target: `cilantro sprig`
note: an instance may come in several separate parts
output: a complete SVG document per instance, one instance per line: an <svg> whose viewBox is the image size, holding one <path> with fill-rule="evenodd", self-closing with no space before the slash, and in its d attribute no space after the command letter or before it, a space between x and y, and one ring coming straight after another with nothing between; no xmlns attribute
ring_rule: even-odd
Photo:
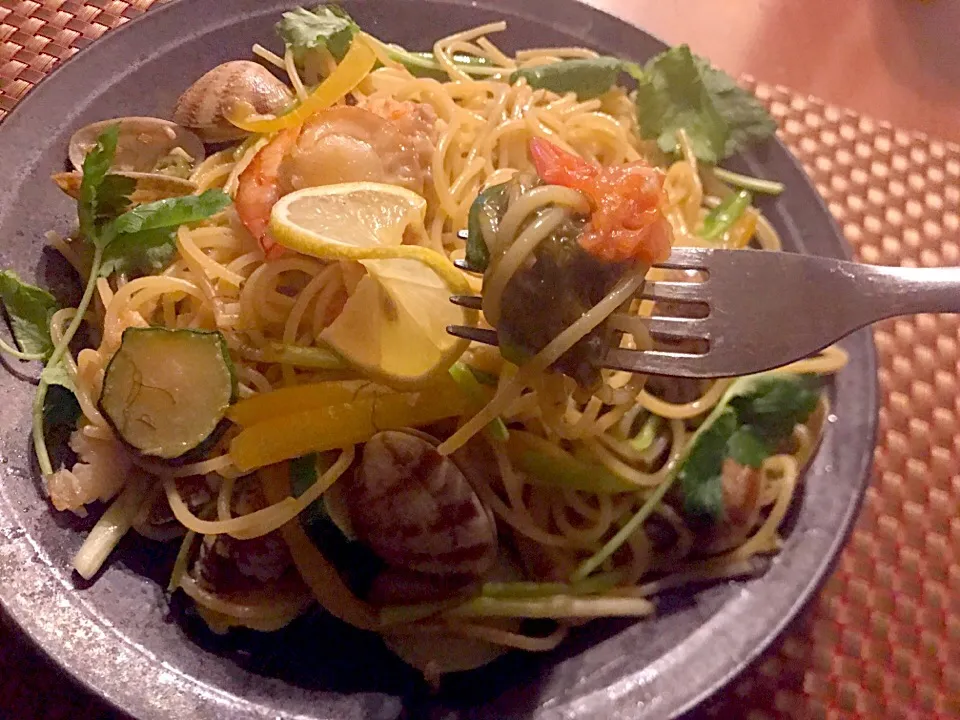
<svg viewBox="0 0 960 720"><path fill-rule="evenodd" d="M786 374L773 374L743 378L734 383L710 416L706 419L691 443L678 474L685 515L693 521L716 522L724 516L722 479L724 461L729 458L741 466L757 468L773 453L780 442L789 437L795 426L808 418L816 406L820 396L816 378Z"/></svg>
<svg viewBox="0 0 960 720"><path fill-rule="evenodd" d="M169 262L176 250L174 234L179 225L200 221L224 209L230 203L230 198L219 190L210 190L198 196L178 197L140 205L127 210L135 184L130 178L109 173L117 148L119 125L113 125L104 130L84 160L77 209L80 239L94 248L91 267L81 299L69 324L56 344L51 339L50 320L60 306L49 292L23 281L10 270L0 271L0 293L18 349L0 341L0 350L23 360L45 360L32 411L33 442L41 471L45 474L53 473L45 438L45 426L76 416L75 386L64 360L68 347L78 331L92 300L98 278L115 274L131 275L158 271Z"/></svg>
<svg viewBox="0 0 960 720"><path fill-rule="evenodd" d="M776 128L775 122L756 98L738 85L734 79L722 71L711 66L708 61L693 54L687 45L680 45L655 56L642 68L633 64L627 68L637 81L636 103L638 124L642 137L655 140L663 151L673 153L677 148L677 132L682 129L687 135L694 153L700 160L714 164L738 152L753 143L772 136Z"/></svg>

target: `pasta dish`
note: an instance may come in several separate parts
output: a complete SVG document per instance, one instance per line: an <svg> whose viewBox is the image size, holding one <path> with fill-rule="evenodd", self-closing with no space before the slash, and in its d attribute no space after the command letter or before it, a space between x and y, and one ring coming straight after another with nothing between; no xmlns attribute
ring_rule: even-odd
<svg viewBox="0 0 960 720"><path fill-rule="evenodd" d="M652 314L696 317L703 307L641 299L645 281L698 282L696 274L662 269L672 246L781 249L777 233L753 201L783 191L778 183L724 170L721 161L773 133L773 122L754 98L683 45L640 64L577 47L530 48L509 53L494 42L505 23L492 23L439 39L428 51L412 51L369 35L338 7L286 12L277 26L283 53L254 45L251 57L216 66L185 89L169 118L112 118L76 130L68 149L72 169L52 178L77 204L76 230L46 239L72 265L85 291L73 307L5 269L0 288L14 342L0 345L12 358L43 363L33 414L34 445L51 503L59 511L102 513L73 562L79 575L92 579L127 532L180 545L168 590L185 593L211 630L275 631L316 607L360 629L378 633L389 648L435 683L443 674L479 667L511 648L542 652L556 647L572 627L597 617L652 615L658 593L751 574L781 546L780 526L800 492L803 468L815 450L829 409L820 377L841 369L847 358L839 348L762 375L705 381L635 375L602 367L607 347L697 349L647 331ZM496 330L497 346L465 341L446 332L451 324ZM478 296L476 302L450 303L453 295Z"/></svg>

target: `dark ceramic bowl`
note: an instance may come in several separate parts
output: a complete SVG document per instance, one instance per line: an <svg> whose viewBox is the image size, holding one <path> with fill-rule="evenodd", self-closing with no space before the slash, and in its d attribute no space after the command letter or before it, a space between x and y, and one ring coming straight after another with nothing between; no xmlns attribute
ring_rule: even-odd
<svg viewBox="0 0 960 720"><path fill-rule="evenodd" d="M8 373L0 377L0 468L0 601L11 618L47 653L95 692L138 718L386 718L428 716L450 718L674 718L709 696L759 655L780 633L820 586L847 536L867 482L876 422L876 366L870 334L860 333L844 342L852 360L832 385L834 413L794 511L784 549L760 578L660 598L657 617L639 622L595 622L575 633L558 651L545 655L513 654L480 671L452 677L439 697L428 697L413 672L385 651L377 638L340 625L318 613L273 636L246 632L216 639L195 625L163 591L172 558L168 547L128 537L97 581L87 586L71 574L70 561L87 528L48 507L29 448L31 385ZM62 263L41 248L46 229L68 230L76 219L72 205L48 179L64 165L68 138L75 128L99 119L127 115L169 115L176 97L193 79L220 62L247 56L254 41L277 46L272 26L290 2L279 0L190 0L159 7L83 51L36 88L5 121L0 132L0 264L49 283L67 276ZM576 44L643 61L665 45L636 28L569 0L373 0L347 4L361 26L387 40L422 49L443 34L505 17L510 28L497 39L506 48ZM796 162L778 141L739 159L739 169L785 182L788 192L762 206L792 250L844 258L849 253L828 213Z"/></svg>

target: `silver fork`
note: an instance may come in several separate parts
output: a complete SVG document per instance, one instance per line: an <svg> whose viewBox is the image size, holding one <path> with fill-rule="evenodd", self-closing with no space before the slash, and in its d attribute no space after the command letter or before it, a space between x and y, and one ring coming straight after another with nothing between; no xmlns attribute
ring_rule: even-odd
<svg viewBox="0 0 960 720"><path fill-rule="evenodd" d="M609 349L601 366L638 373L696 378L730 377L765 371L811 355L859 329L885 318L922 313L960 313L960 267L917 269L876 266L800 254L754 250L675 248L668 260L655 266L664 269L689 271L702 280L646 282L642 289L642 298L668 303L673 308L695 305L707 311L702 318L661 314L655 304L652 318L643 320L654 339L681 346L684 350L660 347L650 350ZM476 327L451 326L446 329L453 335L496 346L497 332ZM451 301L461 306L479 308L479 296L452 296ZM626 325L616 313L612 318L615 327ZM699 349L687 352L688 345L699 345Z"/></svg>

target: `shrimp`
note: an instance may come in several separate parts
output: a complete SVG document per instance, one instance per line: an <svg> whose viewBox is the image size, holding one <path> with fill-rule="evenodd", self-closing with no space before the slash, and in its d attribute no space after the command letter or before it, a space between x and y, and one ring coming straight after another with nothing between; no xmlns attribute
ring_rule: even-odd
<svg viewBox="0 0 960 720"><path fill-rule="evenodd" d="M669 256L672 239L671 227L662 210L666 203L663 187L663 173L640 161L617 166L603 167L586 161L541 138L533 138L530 142L530 152L538 174L544 182L573 188L583 193L591 205L591 220L578 240L582 248L596 258L609 262L636 260L649 264L664 260Z"/></svg>
<svg viewBox="0 0 960 720"><path fill-rule="evenodd" d="M434 127L436 116L429 106L412 103L381 103L369 103L369 109L356 106L341 106L316 113L300 127L282 131L260 150L239 177L235 203L239 217L248 230L256 237L268 258L276 257L281 249L267 232L272 206L285 194L304 188L340 183L366 181L399 185L421 193L430 178L429 167L437 136Z"/></svg>
<svg viewBox="0 0 960 720"><path fill-rule="evenodd" d="M282 163L295 144L301 131L300 127L284 129L265 146L258 151L249 164L239 176L235 201L236 210L242 223L258 241L268 258L277 257L283 250L269 234L268 227L271 210L282 195L278 179Z"/></svg>

